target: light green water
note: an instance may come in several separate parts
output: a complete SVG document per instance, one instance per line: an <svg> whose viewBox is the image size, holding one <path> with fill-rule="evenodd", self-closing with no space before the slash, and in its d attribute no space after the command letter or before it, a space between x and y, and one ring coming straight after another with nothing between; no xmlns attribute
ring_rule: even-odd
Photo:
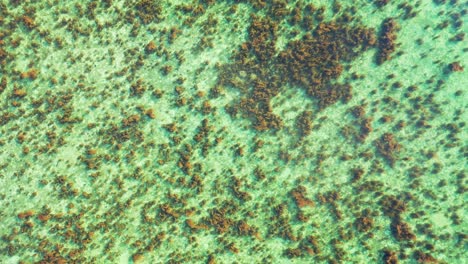
<svg viewBox="0 0 468 264"><path fill-rule="evenodd" d="M398 22L396 49L391 59L378 67L375 63L377 48L371 48L344 65L344 71L336 81L352 85L353 96L348 103L338 102L318 112L316 99L308 97L303 89L286 83L271 101L272 112L283 120L283 127L275 131L256 131L240 109L237 116L231 117L225 106L235 105L246 93L232 86L220 87L220 96L210 96L219 78L220 68L234 64L233 55L245 41L249 41L250 13L272 19L278 23L276 50L283 50L291 40L300 38L307 30L268 13L275 1L267 1L264 8L255 8L254 1L194 1L205 9L200 14L181 10L189 3L177 1L17 1L2 0L0 8L1 49L10 55L1 58L0 80L6 77L7 83L0 95L0 263L133 263L245 263L384 263L385 251L393 252L400 263L464 263L466 256L466 113L468 79L465 71L447 71L451 63L467 64L466 42L450 40L466 30L466 3L422 0L409 3L416 16L404 19L405 9L398 0L379 8L370 1L341 1L341 11L333 11L334 1L312 1L316 7L325 7L324 21L333 21L352 6L353 23L376 29L377 39L383 20L390 17ZM396 161L393 168L379 152L377 144L385 133L391 133L401 148L393 153ZM145 25L134 12L145 2L161 6L159 18ZM299 138L296 118L305 110L312 111L312 132L304 138ZM399 239L392 225L397 219L409 227L412 239ZM372 130L363 142L358 142L352 134L359 134L361 121L368 117ZM299 186L305 187L304 198L314 203L300 208L292 193ZM389 216L389 208L387 201L396 201L406 206L396 217ZM209 129L198 142L196 138L204 119L208 119ZM357 106L362 106L365 114L357 119L350 111ZM373 223L361 230L359 224L364 216ZM144 52L151 40L157 45L154 53ZM361 178L353 181L353 172L356 168L363 171ZM285 9L292 11L297 1L277 1L287 3ZM184 170L183 155L189 156L190 170ZM35 79L24 75L32 69L38 71ZM252 229L239 232L242 220ZM85 10L97 2L93 15ZM27 24L28 16L35 22L30 29ZM171 29L178 29L176 36L171 40ZM176 130L170 133L169 124L175 124ZM260 139L264 145L253 150ZM364 76L353 80L352 73ZM135 93L138 82L143 90ZM200 45L203 37L210 44ZM31 209L31 216L20 215ZM164 74L167 65L173 68Z"/></svg>

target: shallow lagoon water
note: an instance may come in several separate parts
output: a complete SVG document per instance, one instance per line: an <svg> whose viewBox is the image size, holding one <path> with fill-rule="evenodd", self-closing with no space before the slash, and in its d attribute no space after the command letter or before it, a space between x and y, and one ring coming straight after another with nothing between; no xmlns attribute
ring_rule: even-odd
<svg viewBox="0 0 468 264"><path fill-rule="evenodd" d="M277 1L127 1L2 1L0 8L0 98L1 105L0 125L0 263L464 263L466 256L466 109L468 80L466 76L466 4L461 1ZM356 27L368 31L375 41L363 41L352 51L343 53ZM329 33L317 33L320 25L330 25L331 43L314 42ZM396 26L384 35L384 20L391 18ZM323 51L309 56L316 64L300 59L315 49ZM377 63L385 49L390 49L387 60ZM287 51L296 61L278 59ZM322 85L305 85L318 79ZM305 50L290 48L294 42ZM296 78L288 72L302 72ZM335 47L332 51L320 47Z"/></svg>

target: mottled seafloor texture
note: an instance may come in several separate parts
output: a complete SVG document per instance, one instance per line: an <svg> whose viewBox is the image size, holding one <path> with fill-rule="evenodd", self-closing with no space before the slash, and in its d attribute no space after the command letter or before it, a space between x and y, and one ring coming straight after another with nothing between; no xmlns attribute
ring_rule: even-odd
<svg viewBox="0 0 468 264"><path fill-rule="evenodd" d="M94 1L70 0L0 0L0 263L434 263L467 263L466 163L467 149L466 111L467 95L467 2L454 0L374 1L198 0L194 1L118 0Z"/></svg>

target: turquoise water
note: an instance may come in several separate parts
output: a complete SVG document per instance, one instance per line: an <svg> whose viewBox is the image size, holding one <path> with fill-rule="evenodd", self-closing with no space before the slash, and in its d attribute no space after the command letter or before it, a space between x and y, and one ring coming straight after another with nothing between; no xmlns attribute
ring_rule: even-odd
<svg viewBox="0 0 468 264"><path fill-rule="evenodd" d="M0 263L465 263L466 255L466 109L468 80L466 73L466 3L459 1L301 1L109 1L1 1L0 10L0 227Z"/></svg>

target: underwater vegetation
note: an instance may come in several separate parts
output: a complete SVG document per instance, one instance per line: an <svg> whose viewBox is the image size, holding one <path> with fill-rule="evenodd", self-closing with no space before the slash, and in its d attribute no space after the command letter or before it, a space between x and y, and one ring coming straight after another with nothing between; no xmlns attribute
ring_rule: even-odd
<svg viewBox="0 0 468 264"><path fill-rule="evenodd" d="M459 1L421 0L410 2L401 1L217 0L170 1L138 0L72 1L0 0L0 263L433 263L462 263L466 256L465 206L467 138L466 131L466 72L465 21L467 5Z"/></svg>

